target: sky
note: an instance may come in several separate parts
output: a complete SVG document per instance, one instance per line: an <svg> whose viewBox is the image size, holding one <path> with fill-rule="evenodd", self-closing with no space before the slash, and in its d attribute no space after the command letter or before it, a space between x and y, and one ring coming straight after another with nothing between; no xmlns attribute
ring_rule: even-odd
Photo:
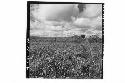
<svg viewBox="0 0 125 83"><path fill-rule="evenodd" d="M32 36L49 37L67 37L75 35L81 35L83 34L88 36L91 35L96 34L101 36L102 30L102 4L86 4L82 5L76 4L33 4L35 5L31 5L30 10L31 8L30 19L30 35Z"/></svg>

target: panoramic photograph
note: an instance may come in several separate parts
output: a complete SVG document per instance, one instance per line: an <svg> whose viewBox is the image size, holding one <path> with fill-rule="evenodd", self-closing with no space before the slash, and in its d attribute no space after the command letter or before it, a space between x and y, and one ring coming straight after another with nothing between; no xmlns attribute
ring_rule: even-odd
<svg viewBox="0 0 125 83"><path fill-rule="evenodd" d="M31 78L52 79L103 79L103 61L104 33L104 15L103 17L104 4L102 3L92 3L70 2L44 2L32 1L28 1L27 4L27 24L26 45L26 78Z"/></svg>

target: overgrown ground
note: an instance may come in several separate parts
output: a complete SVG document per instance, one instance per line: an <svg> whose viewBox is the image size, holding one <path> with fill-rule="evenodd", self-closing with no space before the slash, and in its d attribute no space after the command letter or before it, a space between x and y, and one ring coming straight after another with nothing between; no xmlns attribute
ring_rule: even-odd
<svg viewBox="0 0 125 83"><path fill-rule="evenodd" d="M59 79L63 79L67 78L72 79L102 79L103 77L103 67L102 62L103 64L102 58L103 60L102 47L102 39L96 36L95 36L88 38L83 38L79 36L74 37L64 38L48 38L34 37L30 37L30 42L29 59L29 77L32 78L40 78Z"/></svg>

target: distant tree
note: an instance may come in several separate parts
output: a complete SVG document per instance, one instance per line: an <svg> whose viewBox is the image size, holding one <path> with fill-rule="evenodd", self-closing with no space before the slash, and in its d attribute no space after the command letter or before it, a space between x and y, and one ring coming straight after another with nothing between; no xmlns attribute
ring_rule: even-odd
<svg viewBox="0 0 125 83"><path fill-rule="evenodd" d="M81 35L82 38L85 38L85 35Z"/></svg>

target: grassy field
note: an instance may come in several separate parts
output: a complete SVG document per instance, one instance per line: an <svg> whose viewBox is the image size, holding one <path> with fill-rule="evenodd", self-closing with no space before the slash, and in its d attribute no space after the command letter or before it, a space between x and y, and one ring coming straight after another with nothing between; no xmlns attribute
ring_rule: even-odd
<svg viewBox="0 0 125 83"><path fill-rule="evenodd" d="M29 59L28 57L29 65L29 77L32 78L40 78L59 79L66 79L64 78L73 79L102 79L103 77L103 63L102 58L103 60L102 47L102 43L103 45L102 39L95 36L88 38L83 38L79 36L73 36L75 37L59 38L48 38L42 37L30 37L30 42Z"/></svg>

